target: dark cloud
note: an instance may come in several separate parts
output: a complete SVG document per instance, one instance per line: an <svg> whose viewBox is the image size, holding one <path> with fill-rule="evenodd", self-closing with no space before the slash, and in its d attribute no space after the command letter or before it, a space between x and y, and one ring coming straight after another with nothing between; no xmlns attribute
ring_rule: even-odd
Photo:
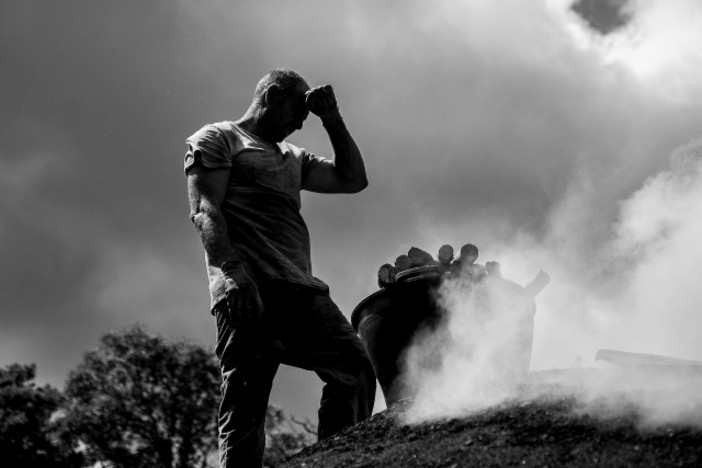
<svg viewBox="0 0 702 468"><path fill-rule="evenodd" d="M88 250L79 250L65 245L63 241L47 228L34 226L17 216L8 217L6 212L4 222L12 226L12 230L3 235L3 246L0 262L7 267L0 269L0 281L3 291L2 308L4 312L0 317L0 323L3 329L8 329L20 324L35 326L55 320L58 311L66 310L76 297L80 296L94 266L95 253Z"/></svg>
<svg viewBox="0 0 702 468"><path fill-rule="evenodd" d="M570 8L588 23L590 27L601 34L606 35L626 27L631 21L633 17L631 6L631 0L577 0Z"/></svg>
<svg viewBox="0 0 702 468"><path fill-rule="evenodd" d="M295 68L313 84L329 82L335 86L344 117L364 153L371 183L367 191L353 196L303 195L303 211L311 230L315 273L330 283L335 298L346 314L375 287L375 269L413 245L432 250L442 243L477 239L487 256L492 246L524 231L537 237L548 230L549 220L582 171L598 175L597 223L604 231L616 216L616 203L662 167L669 150L699 132L702 120L695 106L660 97L650 83L605 66L595 52L576 49L540 3L511 1L512 16L497 7L455 2L305 2L305 7L289 2L197 2L161 0L150 2L71 1L56 3L29 1L0 3L0 99L4 107L0 119L0 233L2 309L0 339L4 360L25 357L39 363L40 376L48 366L55 382L106 329L139 321L161 333L194 338L210 344L214 333L208 312L203 253L188 216L182 161L185 138L207 122L238 118L249 104L255 83L267 70L281 65ZM314 116L291 141L323 156L332 152L326 135Z"/></svg>

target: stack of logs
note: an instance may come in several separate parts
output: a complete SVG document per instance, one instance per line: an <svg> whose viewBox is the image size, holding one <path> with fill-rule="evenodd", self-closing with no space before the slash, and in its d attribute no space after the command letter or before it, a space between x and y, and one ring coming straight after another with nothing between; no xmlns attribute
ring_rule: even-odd
<svg viewBox="0 0 702 468"><path fill-rule="evenodd" d="M458 258L454 258L454 250L452 246L447 244L442 246L438 251L436 260L430 253L416 247L411 247L406 255L404 254L397 257L394 265L387 263L381 266L378 271L377 281L379 287L384 288L396 282L399 273L416 267L434 266L443 275L456 276L460 275L469 279L474 282L478 282L487 277L496 278L502 278L500 263L491 260L484 265L475 262L479 255L479 250L475 245L468 243L461 247ZM534 298L549 282L550 278L542 269L537 276L523 289Z"/></svg>
<svg viewBox="0 0 702 468"><path fill-rule="evenodd" d="M488 262L485 266L475 263L479 255L479 249L474 244L466 244L461 248L458 258L454 258L454 248L450 245L446 244L439 249L436 260L430 253L416 247L411 247L406 255L404 254L397 257L394 265L387 263L381 266L378 272L378 286L383 287L396 282L398 274L412 268L427 266L436 266L441 273L448 273L454 275L461 273L466 274L477 281L489 274L499 275L499 264L495 262Z"/></svg>

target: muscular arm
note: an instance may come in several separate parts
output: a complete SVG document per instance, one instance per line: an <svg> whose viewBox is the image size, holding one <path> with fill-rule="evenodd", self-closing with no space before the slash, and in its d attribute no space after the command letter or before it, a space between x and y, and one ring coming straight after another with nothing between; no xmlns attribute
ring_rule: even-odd
<svg viewBox="0 0 702 468"><path fill-rule="evenodd" d="M230 169L205 169L196 165L188 173L187 179L190 205L191 219L198 231L210 264L222 268L228 286L227 303L230 315L237 325L243 328L254 328L259 326L263 307L258 290L238 258L229 240L226 222L221 209L226 191ZM233 262L224 268L223 264ZM236 290L236 294L230 293Z"/></svg>
<svg viewBox="0 0 702 468"><path fill-rule="evenodd" d="M356 193L366 188L368 183L365 167L361 153L353 138L347 128L339 112L331 85L326 85L314 89L309 92L307 103L310 110L320 117L330 139L334 154L333 162L331 161L320 164L312 170L305 180L302 188L310 191L324 193Z"/></svg>
<svg viewBox="0 0 702 468"><path fill-rule="evenodd" d="M230 243L225 220L221 208L225 195L230 169L205 169L197 165L189 171L187 177L188 190L190 205L190 217L199 234L210 264L219 266L228 261L239 261Z"/></svg>

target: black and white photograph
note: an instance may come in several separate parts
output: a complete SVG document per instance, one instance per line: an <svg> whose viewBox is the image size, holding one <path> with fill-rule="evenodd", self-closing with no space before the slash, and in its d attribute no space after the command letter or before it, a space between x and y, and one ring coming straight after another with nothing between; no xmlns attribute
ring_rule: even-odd
<svg viewBox="0 0 702 468"><path fill-rule="evenodd" d="M1 0L0 11L0 468L231 468L702 467L702 1L695 0Z"/></svg>

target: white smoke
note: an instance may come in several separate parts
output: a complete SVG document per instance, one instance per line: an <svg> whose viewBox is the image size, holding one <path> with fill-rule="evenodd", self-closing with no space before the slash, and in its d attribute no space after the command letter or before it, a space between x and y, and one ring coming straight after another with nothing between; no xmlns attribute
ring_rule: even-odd
<svg viewBox="0 0 702 468"><path fill-rule="evenodd" d="M670 168L647 180L640 189L612 208L619 211L614 224L601 222L610 208L598 205L607 198L593 178L585 176L574 185L567 198L554 210L549 229L541 240L522 236L512 246L490 246L482 251L495 252L495 259L501 261L505 276L524 284L542 267L550 273L553 282L538 296L531 370L596 366L594 353L601 348L702 360L702 289L698 285L702 254L702 142L697 139L672 153ZM539 388L526 390L515 362L506 369L504 363L525 356L524 348L514 344L532 334L527 308L516 306L512 298L485 306L486 286L476 287L462 281L451 281L440 288L440 302L447 312L444 324L438 331L421 333L407 353L405 377L407 386L417 394L407 416L410 422L463 414L514 398L523 398ZM616 369L596 373L573 370L561 383L590 411L613 413L632 403L643 412L642 421L651 424L680 421L702 425L702 398L699 394L700 371L695 378L680 372L672 374ZM661 400L659 391L667 396Z"/></svg>
<svg viewBox="0 0 702 468"><path fill-rule="evenodd" d="M496 403L508 397L513 391L511 385L528 370L532 335L533 299L524 295L518 286L506 280L488 278L477 284L464 277L445 281L439 291L439 301L442 308L449 312L445 321L435 330L421 332L414 345L408 350L405 371L407 380L406 387L418 392L412 417L428 417L447 416L455 413L456 407L464 409ZM461 391L466 385L471 389L467 392Z"/></svg>

